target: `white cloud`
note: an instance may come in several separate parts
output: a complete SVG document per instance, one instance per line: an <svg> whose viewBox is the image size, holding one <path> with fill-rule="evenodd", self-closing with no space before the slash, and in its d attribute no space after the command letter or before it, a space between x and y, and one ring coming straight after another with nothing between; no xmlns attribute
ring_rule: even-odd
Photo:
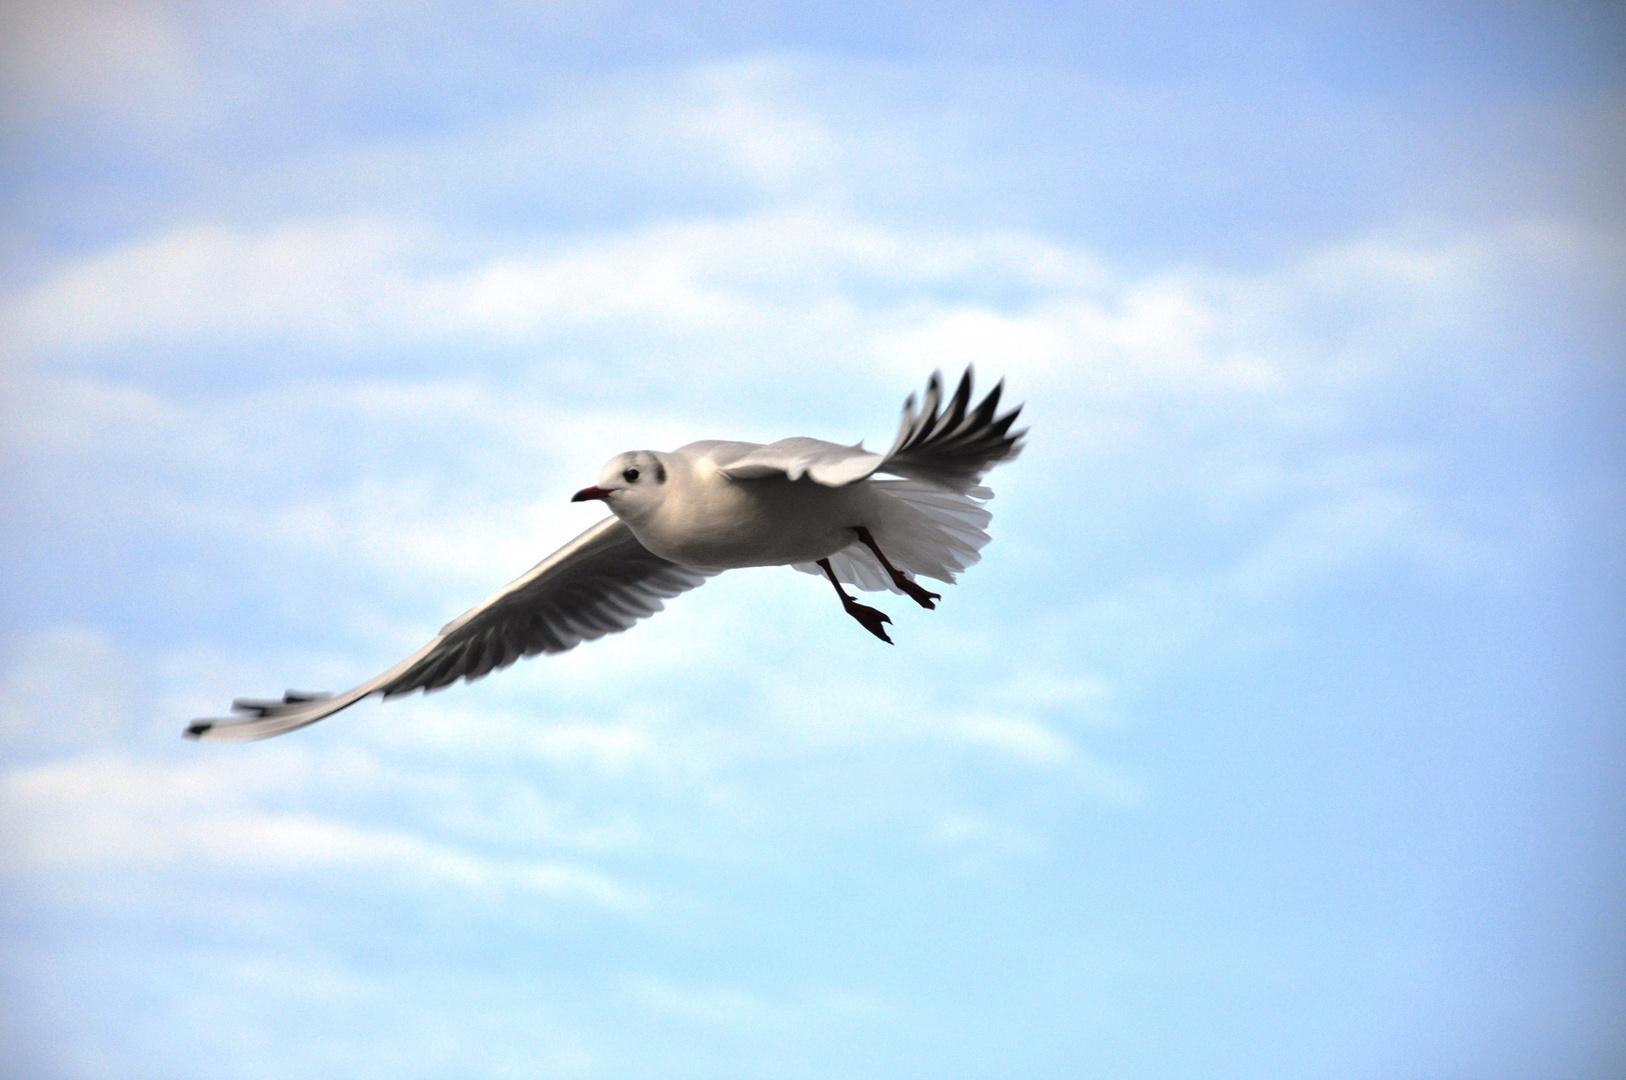
<svg viewBox="0 0 1626 1080"><path fill-rule="evenodd" d="M642 917L683 909L685 902L605 869L635 855L699 864L751 864L775 857L786 833L895 829L914 835L923 814L947 813L961 796L931 788L949 762L992 749L1012 766L1047 774L1041 782L1120 806L1138 802L1138 785L1041 721L1016 713L955 715L930 685L897 690L895 658L812 625L831 613L815 606L782 620L769 613L791 606L776 594L809 582L763 576L769 587L745 612L726 596L691 622L678 615L645 637L623 636L557 659L532 662L478 687L358 709L329 722L320 746L296 738L224 752L180 742L177 731L188 715L216 711L230 693L258 691L274 656L248 663L206 651L157 657L139 700L117 699L117 731L37 745L0 775L0 809L12 888L79 905L113 903L122 890L138 888L155 903L186 905L229 883L317 880L327 886L441 897L514 915L541 900ZM27 691L36 675L66 681L58 696L83 697L78 672L126 674L133 663L96 635L65 631L24 642L8 724L26 734L38 729L54 698ZM997 697L1057 706L1099 696L1095 686L1031 684ZM771 666L756 662L704 623L742 620L760 628L748 645L780 656ZM716 678L727 680L762 708L709 721ZM696 632L720 649L703 679L692 678ZM790 779L810 769L827 777L811 787ZM821 642L798 656L793 642ZM832 681L832 664L853 673Z"/></svg>
<svg viewBox="0 0 1626 1080"><path fill-rule="evenodd" d="M196 874L201 867L226 876L301 876L341 871L351 879L411 890L439 888L485 898L536 897L577 902L629 914L648 907L648 897L596 870L550 860L482 855L396 828L378 828L298 811L280 811L262 805L318 781L308 757L298 749L286 748L254 759L201 757L185 764L112 755L62 760L13 770L0 777L0 796L11 858L9 873L47 882L65 873L75 880L129 870Z"/></svg>
<svg viewBox="0 0 1626 1080"><path fill-rule="evenodd" d="M10 321L20 342L39 349L87 349L131 339L177 343L207 336L292 332L344 342L410 333L417 322L408 265L424 243L400 227L380 222L343 220L293 223L253 232L212 225L190 226L98 254L68 268L11 308Z"/></svg>
<svg viewBox="0 0 1626 1080"><path fill-rule="evenodd" d="M529 250L459 266L461 242L434 236L421 226L362 220L309 220L253 231L212 226L188 227L91 257L9 303L14 335L23 347L46 354L133 341L167 341L273 333L344 345L479 333L504 341L540 342L567 331L643 324L666 336L782 331L786 323L845 338L874 317L865 310L902 291L908 308L936 287L1012 283L1027 288L1057 289L1100 280L1100 271L1085 257L1019 234L957 235L898 233L823 214L793 214L665 223L587 240L532 243Z"/></svg>
<svg viewBox="0 0 1626 1080"><path fill-rule="evenodd" d="M415 226L372 221L312 220L256 231L190 227L90 258L9 303L17 345L37 357L133 342L168 342L169 363L186 363L179 342L202 336L229 339L272 333L336 347L482 335L493 342L534 346L582 333L600 373L625 367L667 374L725 362L730 376L759 378L811 357L855 372L876 367L913 383L920 370L980 361L1050 393L1088 394L1119 409L1169 394L1217 406L1215 393L1314 408L1314 398L1387 380L1442 334L1464 334L1508 278L1533 261L1569 260L1569 273L1586 274L1602 256L1554 231L1505 230L1443 242L1395 234L1366 237L1250 278L1189 268L1140 278L1112 276L1089 254L1011 231L968 234L884 229L841 217L794 212L659 224L584 240L542 241L481 259L450 255L464 245ZM634 360L616 340L660 341Z"/></svg>

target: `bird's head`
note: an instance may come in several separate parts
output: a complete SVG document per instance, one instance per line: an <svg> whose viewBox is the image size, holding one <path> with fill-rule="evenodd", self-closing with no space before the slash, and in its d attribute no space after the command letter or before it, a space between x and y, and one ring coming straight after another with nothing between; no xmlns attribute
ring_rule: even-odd
<svg viewBox="0 0 1626 1080"><path fill-rule="evenodd" d="M662 455L652 451L634 451L616 455L602 469L597 485L577 491L570 501L602 500L619 516L636 518L658 506L664 498L668 474Z"/></svg>

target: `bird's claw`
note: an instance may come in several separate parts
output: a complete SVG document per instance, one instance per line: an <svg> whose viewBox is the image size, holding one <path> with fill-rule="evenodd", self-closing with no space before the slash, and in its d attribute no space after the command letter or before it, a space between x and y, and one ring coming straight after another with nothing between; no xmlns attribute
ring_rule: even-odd
<svg viewBox="0 0 1626 1080"><path fill-rule="evenodd" d="M903 592L923 607L927 609L935 609L935 601L941 599L941 594L930 592L909 579L900 575L895 582Z"/></svg>
<svg viewBox="0 0 1626 1080"><path fill-rule="evenodd" d="M853 526L853 528L861 543L868 547L890 577L896 588L925 608L934 609L936 600L941 598L940 594L930 592L917 584L889 561L866 526Z"/></svg>
<svg viewBox="0 0 1626 1080"><path fill-rule="evenodd" d="M893 645L892 640L884 630L883 625L892 621L886 614L878 609L849 600L844 606L846 611L863 626L882 641Z"/></svg>

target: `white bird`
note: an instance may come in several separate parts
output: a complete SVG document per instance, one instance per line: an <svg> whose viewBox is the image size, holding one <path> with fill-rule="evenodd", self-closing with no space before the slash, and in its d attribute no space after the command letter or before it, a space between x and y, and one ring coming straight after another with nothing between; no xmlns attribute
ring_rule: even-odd
<svg viewBox="0 0 1626 1080"><path fill-rule="evenodd" d="M670 452L632 451L609 460L595 485L577 492L571 501L602 500L613 513L445 628L428 644L390 669L339 695L288 691L282 700L235 700L235 718L196 719L184 733L195 740L234 741L266 738L314 723L374 694L391 697L479 678L522 657L568 651L583 641L626 630L663 607L662 600L694 588L726 569L777 564L828 577L848 614L885 643L887 614L856 602L841 585L903 593L928 609L941 597L916 584L916 575L948 583L979 558L991 514L981 505L994 494L979 483L989 469L1020 454L1025 431L1010 432L1021 406L996 416L1003 381L971 409L972 373L969 367L944 408L940 373L932 374L918 415L913 394L906 400L897 439L885 455L799 436L768 444L702 440Z"/></svg>

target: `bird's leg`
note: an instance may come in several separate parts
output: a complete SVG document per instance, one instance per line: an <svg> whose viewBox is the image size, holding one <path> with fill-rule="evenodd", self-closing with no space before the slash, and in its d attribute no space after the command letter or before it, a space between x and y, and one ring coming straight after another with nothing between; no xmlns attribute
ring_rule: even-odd
<svg viewBox="0 0 1626 1080"><path fill-rule="evenodd" d="M877 545L868 529L863 526L853 527L861 542L872 551L898 588L926 609L935 609L934 601L941 598L940 594L932 593L915 583L893 566Z"/></svg>
<svg viewBox="0 0 1626 1080"><path fill-rule="evenodd" d="M824 571L840 597L845 611L873 634L886 643L893 643L884 630L883 624L891 622L890 618L882 611L856 602L841 586L833 571L828 558L818 559L817 563Z"/></svg>

